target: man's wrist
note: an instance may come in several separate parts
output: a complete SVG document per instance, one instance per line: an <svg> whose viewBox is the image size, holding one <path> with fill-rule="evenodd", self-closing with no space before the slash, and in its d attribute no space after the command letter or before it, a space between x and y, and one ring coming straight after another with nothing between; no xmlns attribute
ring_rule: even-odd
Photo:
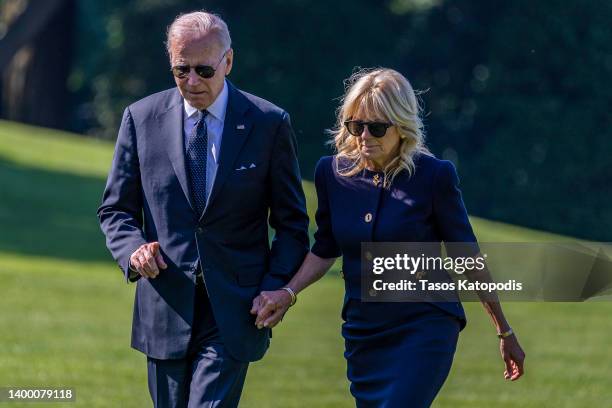
<svg viewBox="0 0 612 408"><path fill-rule="evenodd" d="M140 274L136 269L132 267L131 262L128 265L128 278L131 279L135 279L135 278L140 276Z"/></svg>

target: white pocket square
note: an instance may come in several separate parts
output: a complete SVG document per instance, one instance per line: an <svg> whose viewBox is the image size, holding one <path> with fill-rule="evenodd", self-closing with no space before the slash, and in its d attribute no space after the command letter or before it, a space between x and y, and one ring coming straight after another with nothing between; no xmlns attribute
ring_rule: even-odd
<svg viewBox="0 0 612 408"><path fill-rule="evenodd" d="M245 165L241 165L240 167L235 169L237 171L242 171L244 170L256 168L256 164L255 163L251 163L247 168Z"/></svg>
<svg viewBox="0 0 612 408"><path fill-rule="evenodd" d="M246 170L253 169L258 166L254 163L250 163L248 167L246 166L248 165L244 164L237 168L236 171L241 171Z"/></svg>

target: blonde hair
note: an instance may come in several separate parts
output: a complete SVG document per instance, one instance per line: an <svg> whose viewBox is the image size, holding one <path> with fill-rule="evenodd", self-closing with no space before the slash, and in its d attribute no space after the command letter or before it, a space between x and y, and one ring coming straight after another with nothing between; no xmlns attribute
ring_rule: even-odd
<svg viewBox="0 0 612 408"><path fill-rule="evenodd" d="M336 160L338 174L349 177L359 173L365 169L366 165L365 158L361 155L358 138L350 135L344 125L345 120L350 120L360 109L377 119L386 121L394 125L400 136L399 154L384 168L384 186L388 187L399 173L404 169L411 176L415 170L414 157L417 153L433 156L425 144L424 126L420 114L422 109L417 99L417 95L408 80L401 74L394 70L386 68L376 68L374 69L363 69L353 74L345 82L345 93L337 112L337 122L334 128L329 131L332 137L329 143L335 146L338 159L346 158L349 164L340 168L340 160Z"/></svg>
<svg viewBox="0 0 612 408"><path fill-rule="evenodd" d="M218 39L220 45L225 51L231 47L231 37L226 23L218 15L202 11L178 15L167 30L166 50L170 56L171 47L173 40L187 36L191 36L195 37L202 36L209 33L213 33Z"/></svg>

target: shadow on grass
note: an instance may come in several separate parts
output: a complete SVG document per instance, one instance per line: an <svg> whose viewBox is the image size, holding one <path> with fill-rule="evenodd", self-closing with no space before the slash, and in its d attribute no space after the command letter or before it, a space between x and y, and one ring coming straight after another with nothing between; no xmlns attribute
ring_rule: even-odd
<svg viewBox="0 0 612 408"><path fill-rule="evenodd" d="M23 166L0 156L0 252L9 252L22 255L44 256L79 261L113 261L106 248L104 237L100 229L96 215L97 208L100 204L105 183L104 178ZM311 220L314 220L314 188L311 183L305 183L305 190L307 195ZM310 239L313 243L314 223L310 223ZM330 272L335 275L339 269L339 265Z"/></svg>
<svg viewBox="0 0 612 408"><path fill-rule="evenodd" d="M26 255L46 256L81 261L108 261L112 259L106 249L103 235L100 230L96 215L96 210L100 203L105 181L101 178L47 170L23 166L0 157L0 251Z"/></svg>

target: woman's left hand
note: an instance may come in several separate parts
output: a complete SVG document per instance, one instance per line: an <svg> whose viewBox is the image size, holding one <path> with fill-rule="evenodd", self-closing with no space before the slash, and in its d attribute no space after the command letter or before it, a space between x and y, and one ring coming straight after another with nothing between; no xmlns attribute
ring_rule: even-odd
<svg viewBox="0 0 612 408"><path fill-rule="evenodd" d="M254 299L251 314L257 314L255 325L260 329L264 327L272 328L279 323L290 306L292 299L290 294L285 290L278 290L274 291L263 291Z"/></svg>
<svg viewBox="0 0 612 408"><path fill-rule="evenodd" d="M524 366L525 354L521 347L515 334L513 334L508 337L500 339L500 350L503 361L504 360L505 365L504 378L513 381L519 379L524 373Z"/></svg>

